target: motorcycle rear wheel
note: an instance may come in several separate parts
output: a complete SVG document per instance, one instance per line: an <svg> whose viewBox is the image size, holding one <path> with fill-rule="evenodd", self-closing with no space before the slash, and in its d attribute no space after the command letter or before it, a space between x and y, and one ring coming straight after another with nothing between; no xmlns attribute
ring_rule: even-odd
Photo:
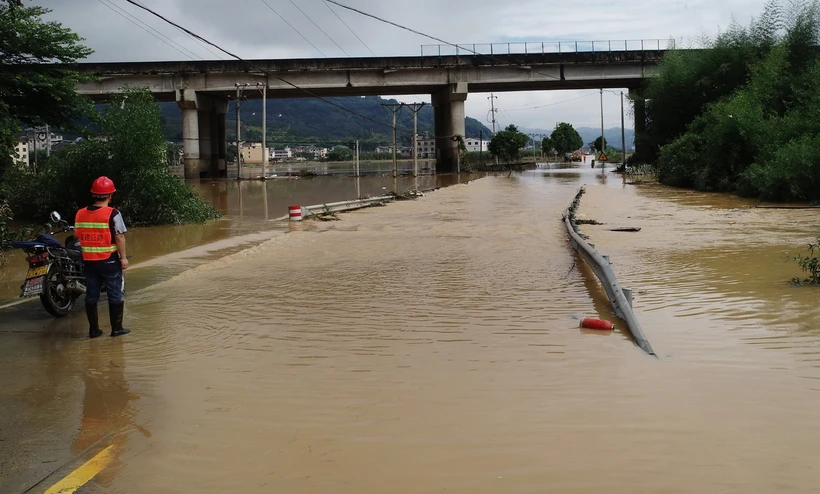
<svg viewBox="0 0 820 494"><path fill-rule="evenodd" d="M64 278L55 264L49 268L43 288L43 292L40 296L41 303L47 312L54 317L62 317L72 312L77 298L76 294L68 290Z"/></svg>

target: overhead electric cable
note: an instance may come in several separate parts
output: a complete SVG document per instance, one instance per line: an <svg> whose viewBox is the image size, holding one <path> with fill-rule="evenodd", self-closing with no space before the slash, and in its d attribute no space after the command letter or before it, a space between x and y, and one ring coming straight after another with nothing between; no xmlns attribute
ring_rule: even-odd
<svg viewBox="0 0 820 494"><path fill-rule="evenodd" d="M300 11L305 18L306 18L318 29L346 55L350 58L350 54L343 48L322 28L309 16L292 0L289 2Z"/></svg>
<svg viewBox="0 0 820 494"><path fill-rule="evenodd" d="M315 45L304 35L292 24L287 20L278 12L271 6L270 6L266 0L261 0L267 7L292 29L298 34L309 44L317 51L323 56L327 58L327 55L323 52Z"/></svg>
<svg viewBox="0 0 820 494"><path fill-rule="evenodd" d="M558 105L593 96L597 95L593 93L588 94L584 95L573 98L568 99L536 106L523 105L511 108L506 110L508 112L525 111L543 108Z"/></svg>
<svg viewBox="0 0 820 494"><path fill-rule="evenodd" d="M181 30L187 34L204 42L222 52L246 64L250 67L260 72L270 76L282 82L315 98L353 115L376 124L380 126L392 129L392 126L356 112L341 105L318 95L308 89L299 86L256 65L251 62L240 57L173 21L145 6L138 3L134 0L125 0L125 1L146 11L165 22Z"/></svg>
<svg viewBox="0 0 820 494"><path fill-rule="evenodd" d="M196 60L202 58L157 30L146 24L120 7L115 4L111 3L107 0L98 0L98 2L120 16L157 39L189 58Z"/></svg>
<svg viewBox="0 0 820 494"><path fill-rule="evenodd" d="M223 58L217 53L211 50L207 45L202 43L201 41L194 37L189 35L188 33L184 33L188 36L197 44L213 55L218 59L223 60ZM143 4L139 2L128 2L142 8L146 8ZM108 0L109 2L113 2L113 0ZM200 59L203 57L196 56Z"/></svg>
<svg viewBox="0 0 820 494"><path fill-rule="evenodd" d="M410 32L456 48L475 55L480 55L502 63L507 64L508 62L493 55L486 55L464 46L453 43L437 37L397 23L344 4L336 0L323 0L342 8L379 21ZM527 67L535 73L551 79L560 80L560 76L549 74ZM587 89L591 89L600 90L600 86L578 84L583 86Z"/></svg>
<svg viewBox="0 0 820 494"><path fill-rule="evenodd" d="M339 15L328 3L323 0L321 0L324 5L333 13L362 44L375 58L376 54L373 51L358 35Z"/></svg>

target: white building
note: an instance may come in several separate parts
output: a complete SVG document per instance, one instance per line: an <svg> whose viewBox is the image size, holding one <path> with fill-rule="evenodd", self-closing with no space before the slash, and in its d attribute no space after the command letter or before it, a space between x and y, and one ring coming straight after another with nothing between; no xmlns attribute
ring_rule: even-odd
<svg viewBox="0 0 820 494"><path fill-rule="evenodd" d="M485 152L488 151L488 146L490 141L486 140L482 140L475 138L469 138L465 139L466 152L477 152L481 151Z"/></svg>
<svg viewBox="0 0 820 494"><path fill-rule="evenodd" d="M12 157L17 164L23 165L27 167L30 165L28 144L24 142L18 142L15 147L15 152Z"/></svg>
<svg viewBox="0 0 820 494"><path fill-rule="evenodd" d="M290 147L286 147L282 149L278 149L270 148L269 153L269 158L272 160L277 160L281 161L286 160L293 158L293 153Z"/></svg>

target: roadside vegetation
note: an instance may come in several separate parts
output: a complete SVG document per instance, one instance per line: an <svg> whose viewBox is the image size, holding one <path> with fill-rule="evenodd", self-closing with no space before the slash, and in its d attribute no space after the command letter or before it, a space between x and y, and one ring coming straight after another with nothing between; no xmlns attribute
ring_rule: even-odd
<svg viewBox="0 0 820 494"><path fill-rule="evenodd" d="M747 27L734 24L715 39L703 42L707 50L678 50L668 53L660 64L658 73L646 86L647 133L636 136L638 153L632 162L657 164L660 181L665 184L707 191L723 191L775 201L820 201L820 94L820 52L817 48L820 32L820 9L817 3L790 2L786 5L773 1L767 4L762 14Z"/></svg>
<svg viewBox="0 0 820 494"><path fill-rule="evenodd" d="M793 278L792 283L796 285L811 284L816 285L820 285L820 235L818 235L814 241L809 243L807 247L808 255L804 256L798 255L794 257L794 260L805 274L806 273L807 277L801 280L800 278Z"/></svg>
<svg viewBox="0 0 820 494"><path fill-rule="evenodd" d="M529 137L525 134L519 131L515 125L510 125L503 130L496 133L488 145L488 149L491 155L503 161L509 166L519 160L521 149L529 142Z"/></svg>
<svg viewBox="0 0 820 494"><path fill-rule="evenodd" d="M546 154L556 153L561 156L574 152L583 146L583 139L570 123L562 122L557 124L549 138L544 138L541 143L542 149Z"/></svg>
<svg viewBox="0 0 820 494"><path fill-rule="evenodd" d="M117 94L99 117L101 138L83 140L65 148L62 152L51 157L46 166L38 169L14 167L8 170L3 179L7 189L7 202L16 219L34 223L47 217L50 211L59 210L69 219L77 209L90 203L89 186L96 177L106 174L118 187L112 204L119 209L130 225L147 225L199 223L218 217L218 213L188 185L171 175L169 166L172 156L162 133L158 107L147 89L125 88L121 94Z"/></svg>
<svg viewBox="0 0 820 494"><path fill-rule="evenodd" d="M83 76L63 66L49 65L54 62L68 64L81 60L91 53L79 36L55 22L45 22L41 17L50 11L39 7L23 7L17 2L0 0L0 90L0 248L15 239L31 234L32 230L19 225L44 224L50 211L57 210L70 219L78 208L88 204L90 183L98 176L107 175L114 180L118 189L114 202L130 225L174 224L203 222L218 217L218 213L191 188L170 174L168 149L162 130L160 109L146 90L127 88L108 105L101 115L95 113L90 102L75 91L76 84L85 80ZM95 126L95 138L85 138L47 159L40 155L37 167L20 165L12 158L22 127L49 125L66 129L76 128L76 122L83 116L91 116Z"/></svg>

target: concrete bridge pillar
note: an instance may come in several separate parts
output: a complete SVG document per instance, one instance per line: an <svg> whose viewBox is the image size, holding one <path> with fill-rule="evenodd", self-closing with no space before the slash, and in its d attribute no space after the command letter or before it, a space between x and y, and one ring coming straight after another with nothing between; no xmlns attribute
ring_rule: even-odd
<svg viewBox="0 0 820 494"><path fill-rule="evenodd" d="M190 178L198 178L210 174L213 170L212 161L212 129L212 121L215 120L212 108L213 104L211 98L203 95L198 95L198 102L199 146L200 166L197 177Z"/></svg>
<svg viewBox="0 0 820 494"><path fill-rule="evenodd" d="M204 176L216 177L225 174L227 149L226 138L226 125L225 118L227 111L227 100L199 93L189 89L179 89L177 93L177 102L183 113L183 137L185 178L200 178Z"/></svg>
<svg viewBox="0 0 820 494"><path fill-rule="evenodd" d="M213 156L215 156L215 170L212 170L211 177L223 176L227 176L227 145L226 122L226 117L228 105L227 99L215 101L215 117L214 121L215 127L213 135L216 137L212 142Z"/></svg>
<svg viewBox="0 0 820 494"><path fill-rule="evenodd" d="M198 96L194 90L184 89L179 89L176 93L176 98L178 105L182 110L183 118L183 139L184 161L184 174L185 178L199 178L202 171L207 169L201 158L200 151L200 132L201 128L198 107Z"/></svg>
<svg viewBox="0 0 820 494"><path fill-rule="evenodd" d="M468 93L468 84L463 82L452 84L432 95L434 110L436 141L437 172L446 173L455 171L457 167L458 151L458 143L452 138L457 135L465 137L465 103Z"/></svg>

